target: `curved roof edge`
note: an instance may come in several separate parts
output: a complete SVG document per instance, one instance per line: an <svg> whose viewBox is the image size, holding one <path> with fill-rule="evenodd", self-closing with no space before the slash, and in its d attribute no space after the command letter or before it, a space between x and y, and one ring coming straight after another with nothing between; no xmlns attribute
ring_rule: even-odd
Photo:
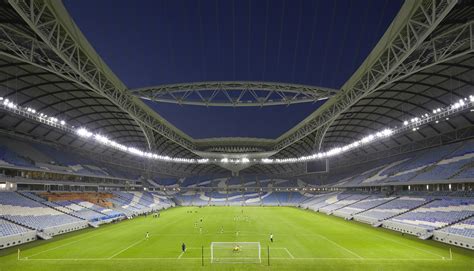
<svg viewBox="0 0 474 271"><path fill-rule="evenodd" d="M84 51L94 64L98 68L106 75L108 79L121 88L120 91L129 91L127 87L115 74L106 63L105 63L97 52L89 42L80 29L76 24L74 20L65 7L62 1L48 1L47 4L50 7L56 18L64 26L68 33L75 42ZM190 141L194 140L188 135L173 125L155 111L150 108L136 96L132 95L134 103L149 114L154 118L163 123L175 132Z"/></svg>
<svg viewBox="0 0 474 271"><path fill-rule="evenodd" d="M395 39L396 36L409 18L411 17L414 12L416 7L421 3L421 0L415 1L405 1L402 7L382 37L363 62L359 67L340 89L339 92L311 114L299 123L276 139L278 142L289 136L326 110L332 105L338 102L340 97L357 82L368 68L375 63L391 41Z"/></svg>

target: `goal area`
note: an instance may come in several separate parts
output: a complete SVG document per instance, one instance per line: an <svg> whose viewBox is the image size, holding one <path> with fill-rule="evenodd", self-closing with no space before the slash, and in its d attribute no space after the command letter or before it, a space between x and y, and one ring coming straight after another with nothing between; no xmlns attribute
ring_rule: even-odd
<svg viewBox="0 0 474 271"><path fill-rule="evenodd" d="M211 263L261 263L261 249L260 242L211 242Z"/></svg>

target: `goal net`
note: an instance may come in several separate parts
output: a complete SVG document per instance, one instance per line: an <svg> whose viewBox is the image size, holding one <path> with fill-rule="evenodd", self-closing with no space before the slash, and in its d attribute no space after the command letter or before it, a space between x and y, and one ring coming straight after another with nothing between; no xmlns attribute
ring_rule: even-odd
<svg viewBox="0 0 474 271"><path fill-rule="evenodd" d="M259 242L211 242L211 263L261 263L261 247Z"/></svg>

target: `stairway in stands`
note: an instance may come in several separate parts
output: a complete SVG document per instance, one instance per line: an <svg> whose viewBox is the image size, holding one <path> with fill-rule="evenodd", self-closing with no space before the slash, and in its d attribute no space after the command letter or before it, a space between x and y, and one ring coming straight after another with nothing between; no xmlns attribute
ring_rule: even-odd
<svg viewBox="0 0 474 271"><path fill-rule="evenodd" d="M137 206L137 205L145 208L149 208L149 207L142 204L138 202L133 201L133 197L130 203L131 206L132 204L136 206ZM119 194L114 194L114 196L119 198L124 201L125 201L129 200Z"/></svg>
<svg viewBox="0 0 474 271"><path fill-rule="evenodd" d="M465 164L455 173L448 178L448 179L452 179L456 177L462 173L463 172L472 168L473 166L474 168L474 161L470 162L469 162Z"/></svg>
<svg viewBox="0 0 474 271"><path fill-rule="evenodd" d="M39 203L47 207L48 208L50 208L62 213L79 219L84 220L84 219L72 213L74 210L71 209L64 206L57 206L57 204L53 202L48 201L47 199L39 200L36 198L32 196L27 193L21 192L15 192L22 196L29 199ZM66 212L62 209L61 208L67 209L72 211L71 212L71 213ZM38 196L36 196L40 198L42 197ZM60 208L57 207L62 207Z"/></svg>
<svg viewBox="0 0 474 271"><path fill-rule="evenodd" d="M397 216L399 216L403 214L407 213L420 208L428 204L437 200L439 199L431 199L433 200L429 200L422 204L416 207L412 208L400 213L394 215L386 218L381 221L383 221L388 220Z"/></svg>
<svg viewBox="0 0 474 271"><path fill-rule="evenodd" d="M338 201L333 202L329 204L324 205L320 207L319 207L317 211L319 212L319 210L323 208L331 205L346 199L351 196L353 195L347 195L349 196L336 200ZM337 196L337 195L338 194L334 195Z"/></svg>
<svg viewBox="0 0 474 271"><path fill-rule="evenodd" d="M461 222L469 219L474 217L474 214L470 214L472 215L468 215L468 216L457 220L447 224L441 227L435 229L438 230L439 230L450 226Z"/></svg>
<svg viewBox="0 0 474 271"><path fill-rule="evenodd" d="M176 206L181 206L183 202L174 196L170 196L165 190L164 192L167 198L173 202Z"/></svg>
<svg viewBox="0 0 474 271"><path fill-rule="evenodd" d="M379 204L365 210L359 211L361 212L354 213L353 216L356 215L363 213L376 208L380 206L390 202L399 198L400 197L394 197L393 199L386 201L383 202Z"/></svg>
<svg viewBox="0 0 474 271"><path fill-rule="evenodd" d="M330 214L331 214L338 210L352 205L357 203L370 197L372 195L368 195L368 196L356 201L352 203L347 204L333 210L332 210Z"/></svg>
<svg viewBox="0 0 474 271"><path fill-rule="evenodd" d="M415 179L418 176L422 174L430 171L437 167L438 163L449 157L459 149L463 147L461 144L458 148L454 148L451 152L447 153L439 158L437 161L432 163L428 165L422 169L417 171L414 176L409 179L408 181Z"/></svg>
<svg viewBox="0 0 474 271"><path fill-rule="evenodd" d="M294 193L290 191L288 194L289 194L288 197L287 203L291 203L292 198L293 194Z"/></svg>
<svg viewBox="0 0 474 271"><path fill-rule="evenodd" d="M107 214L103 213L102 212L88 207L78 203L73 202L69 201L72 203L80 206L87 209L95 212L99 214L107 216Z"/></svg>
<svg viewBox="0 0 474 271"><path fill-rule="evenodd" d="M225 205L228 206L229 204L229 193L227 185L226 188L226 198Z"/></svg>
<svg viewBox="0 0 474 271"><path fill-rule="evenodd" d="M3 216L0 215L0 218L14 224L18 225L22 227L27 228L34 231L38 231L36 229L30 226L25 224L21 224L7 217Z"/></svg>
<svg viewBox="0 0 474 271"><path fill-rule="evenodd" d="M28 228L32 230L36 231L36 234L40 239L47 240L51 239L52 237L47 234L46 234L27 225L20 224L5 217L1 217L4 219L15 224ZM45 207L53 209L62 213L64 213L57 209L47 205L43 202L36 199L25 193L19 192L15 192L15 193L23 197L36 202L40 204L45 206ZM69 215L71 214L67 214L65 215Z"/></svg>

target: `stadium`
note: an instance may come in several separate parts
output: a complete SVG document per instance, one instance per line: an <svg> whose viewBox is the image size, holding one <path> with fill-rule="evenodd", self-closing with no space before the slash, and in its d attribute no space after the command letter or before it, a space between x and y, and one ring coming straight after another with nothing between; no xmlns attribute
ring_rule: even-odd
<svg viewBox="0 0 474 271"><path fill-rule="evenodd" d="M29 270L460 270L474 270L474 0L339 1L209 1L120 1L0 0L0 271Z"/></svg>

